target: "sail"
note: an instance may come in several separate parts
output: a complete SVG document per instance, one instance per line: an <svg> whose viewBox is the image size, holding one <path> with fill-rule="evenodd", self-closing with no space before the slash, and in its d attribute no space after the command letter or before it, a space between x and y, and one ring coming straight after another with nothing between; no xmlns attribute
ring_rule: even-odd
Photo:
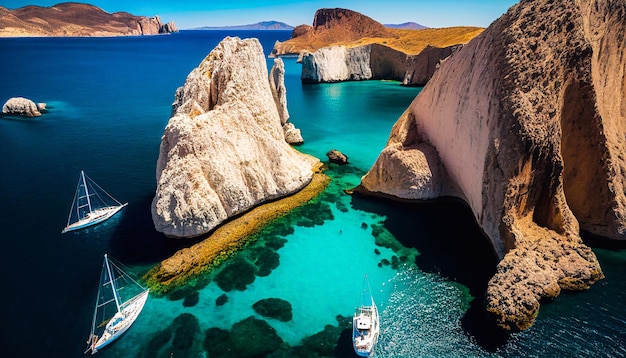
<svg viewBox="0 0 626 358"><path fill-rule="evenodd" d="M141 285L132 274L130 270L118 261L105 254L95 308L90 337L88 341L89 346L87 351L95 352L117 338L129 328L143 308L149 290Z"/></svg>

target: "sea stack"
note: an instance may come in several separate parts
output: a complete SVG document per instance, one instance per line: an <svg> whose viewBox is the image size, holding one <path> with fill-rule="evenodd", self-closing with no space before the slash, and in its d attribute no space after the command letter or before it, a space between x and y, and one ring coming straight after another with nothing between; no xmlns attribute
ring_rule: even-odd
<svg viewBox="0 0 626 358"><path fill-rule="evenodd" d="M176 91L172 117L165 129L162 139L157 167L157 190L152 206L152 216L156 229L171 237L195 237L207 233L228 218L242 213L263 202L290 195L306 186L313 177L312 168L319 160L297 151L286 142L277 105L272 93L264 53L258 40L227 37L189 74L184 85Z"/></svg>
<svg viewBox="0 0 626 358"><path fill-rule="evenodd" d="M13 97L6 101L2 108L2 115L9 115L27 117L37 117L41 116L41 111L45 111L46 105L45 103L34 104L36 103L31 100L23 97Z"/></svg>
<svg viewBox="0 0 626 358"><path fill-rule="evenodd" d="M400 198L421 199L454 194L467 202L501 260L486 292L486 307L503 329L514 331L529 328L538 313L540 300L554 298L563 290L583 290L604 276L594 253L581 241L580 230L617 240L626 240L626 156L626 56L626 3L618 1L523 0L445 62L394 126L387 145L374 165L363 179L359 191L394 195ZM427 172L436 173L423 180Z"/></svg>

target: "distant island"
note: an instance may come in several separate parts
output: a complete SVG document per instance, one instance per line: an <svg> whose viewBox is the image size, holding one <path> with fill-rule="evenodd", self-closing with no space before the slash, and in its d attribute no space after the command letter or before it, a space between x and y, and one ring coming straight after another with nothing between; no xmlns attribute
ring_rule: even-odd
<svg viewBox="0 0 626 358"><path fill-rule="evenodd" d="M144 16L138 16L125 12L108 13L98 7L88 4L72 2L67 2L48 7L30 5L13 10L0 6L0 37L57 37L128 36L149 35L170 33L179 31L173 21L163 25L159 16L150 17Z"/></svg>
<svg viewBox="0 0 626 358"><path fill-rule="evenodd" d="M213 27L211 26L205 26L192 29L193 30L292 30L295 28L288 24L282 22L276 21L263 21L257 23L244 25L222 26Z"/></svg>
<svg viewBox="0 0 626 358"><path fill-rule="evenodd" d="M404 22L406 23L396 24L384 24L385 27L390 28L408 30L417 30L426 29L429 27L413 22Z"/></svg>

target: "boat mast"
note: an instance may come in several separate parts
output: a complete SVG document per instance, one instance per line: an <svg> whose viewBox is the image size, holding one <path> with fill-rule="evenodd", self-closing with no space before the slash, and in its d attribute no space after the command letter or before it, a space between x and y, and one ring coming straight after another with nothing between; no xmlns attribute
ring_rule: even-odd
<svg viewBox="0 0 626 358"><path fill-rule="evenodd" d="M112 288L115 301L115 302L119 313L121 310L119 300L114 282L113 275L112 275L110 267L108 258L108 254L105 254L105 264L108 272L110 283Z"/></svg>
<svg viewBox="0 0 626 358"><path fill-rule="evenodd" d="M85 194L86 196L89 209L89 212L93 211L92 210L90 199L90 196L85 177L84 171L82 169L81 172L81 176L84 188L85 188ZM108 267L108 264L107 265Z"/></svg>

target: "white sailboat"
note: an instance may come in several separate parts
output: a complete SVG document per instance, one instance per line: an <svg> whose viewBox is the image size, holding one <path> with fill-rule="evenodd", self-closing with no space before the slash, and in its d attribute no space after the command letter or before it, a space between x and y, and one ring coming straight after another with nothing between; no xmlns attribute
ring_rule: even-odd
<svg viewBox="0 0 626 358"><path fill-rule="evenodd" d="M90 178L81 170L79 180L66 226L62 231L62 233L83 228L100 223L108 219L128 204L127 202L123 204L109 194Z"/></svg>
<svg viewBox="0 0 626 358"><path fill-rule="evenodd" d="M105 254L91 330L86 353L90 352L94 355L99 350L111 343L129 329L143 309L149 294L149 289L142 286L131 276L130 271L120 263Z"/></svg>
<svg viewBox="0 0 626 358"><path fill-rule="evenodd" d="M374 349L378 339L380 330L378 310L373 298L371 292L367 275L365 275L363 284L362 299L361 305L356 310L353 317L353 326L352 339L355 352L362 357L369 357L374 354Z"/></svg>

